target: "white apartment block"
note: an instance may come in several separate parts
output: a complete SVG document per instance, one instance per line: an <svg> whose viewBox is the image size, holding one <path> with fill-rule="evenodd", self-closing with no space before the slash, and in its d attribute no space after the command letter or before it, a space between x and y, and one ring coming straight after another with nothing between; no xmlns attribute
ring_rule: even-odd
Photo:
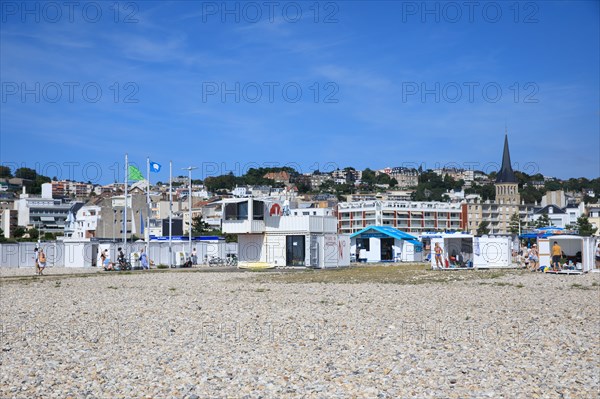
<svg viewBox="0 0 600 399"><path fill-rule="evenodd" d="M352 234L359 231L368 226L390 226L409 233L418 234L433 231L457 230L466 228L466 215L463 211L463 204L457 203L433 202L401 201L379 201L348 202L338 203L338 232L344 234Z"/></svg>

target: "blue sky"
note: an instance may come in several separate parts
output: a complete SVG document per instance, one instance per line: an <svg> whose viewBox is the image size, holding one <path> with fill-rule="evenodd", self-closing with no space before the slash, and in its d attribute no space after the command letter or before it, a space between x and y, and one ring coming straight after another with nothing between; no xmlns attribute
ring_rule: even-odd
<svg viewBox="0 0 600 399"><path fill-rule="evenodd" d="M103 183L122 180L124 155L143 167L147 155L164 167L152 180L168 180L168 160L174 161L175 176L187 165L199 166L195 178L230 172L242 173L250 167L291 165L303 172L349 166L360 168L424 164L428 168L449 165L495 171L500 163L505 125L508 129L512 160L516 169L564 178L600 176L600 107L599 2L483 2L471 11L462 3L424 2L280 2L271 8L263 2L228 3L216 2L116 2L83 2L71 9L63 3L29 3L2 1L0 36L1 107L0 114L0 164L31 167L46 175Z"/></svg>

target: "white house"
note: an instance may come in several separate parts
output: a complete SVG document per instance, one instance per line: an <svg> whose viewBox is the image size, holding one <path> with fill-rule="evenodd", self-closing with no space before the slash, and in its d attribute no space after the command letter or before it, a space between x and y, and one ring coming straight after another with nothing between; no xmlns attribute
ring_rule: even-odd
<svg viewBox="0 0 600 399"><path fill-rule="evenodd" d="M350 266L350 239L348 235L337 234L337 220L334 216L311 215L285 215L283 211L284 206L281 202L249 198L245 199L228 199L223 201L223 209L222 232L238 235L238 257L240 267L308 267L325 268Z"/></svg>

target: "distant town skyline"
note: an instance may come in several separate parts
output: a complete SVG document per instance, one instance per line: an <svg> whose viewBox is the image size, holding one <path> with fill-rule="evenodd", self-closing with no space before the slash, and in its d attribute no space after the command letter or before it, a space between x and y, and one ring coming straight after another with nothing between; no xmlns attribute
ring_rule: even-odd
<svg viewBox="0 0 600 399"><path fill-rule="evenodd" d="M20 2L3 3L0 37L0 165L30 167L45 175L104 184L123 179L124 153L145 173L146 156L163 167L151 180L167 181L169 159L174 161L174 176L185 174L180 168L195 165L194 179L228 173L240 174L251 167L289 165L304 173L352 166L358 169L424 165L425 169L448 166L478 169L488 173L499 170L506 125L514 169L561 178L600 176L600 6L598 2L488 2L470 10L461 3L424 2L284 2L272 9L253 2L161 2L142 1L127 3L93 3L71 9L61 3L32 3L28 12Z"/></svg>

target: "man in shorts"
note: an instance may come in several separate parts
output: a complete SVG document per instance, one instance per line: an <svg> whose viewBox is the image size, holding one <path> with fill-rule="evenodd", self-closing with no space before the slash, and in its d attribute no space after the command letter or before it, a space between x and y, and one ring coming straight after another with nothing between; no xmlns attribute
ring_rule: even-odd
<svg viewBox="0 0 600 399"><path fill-rule="evenodd" d="M559 271L560 269L560 260L562 256L562 250L561 248L555 240L554 243L552 247L552 266L554 271Z"/></svg>

